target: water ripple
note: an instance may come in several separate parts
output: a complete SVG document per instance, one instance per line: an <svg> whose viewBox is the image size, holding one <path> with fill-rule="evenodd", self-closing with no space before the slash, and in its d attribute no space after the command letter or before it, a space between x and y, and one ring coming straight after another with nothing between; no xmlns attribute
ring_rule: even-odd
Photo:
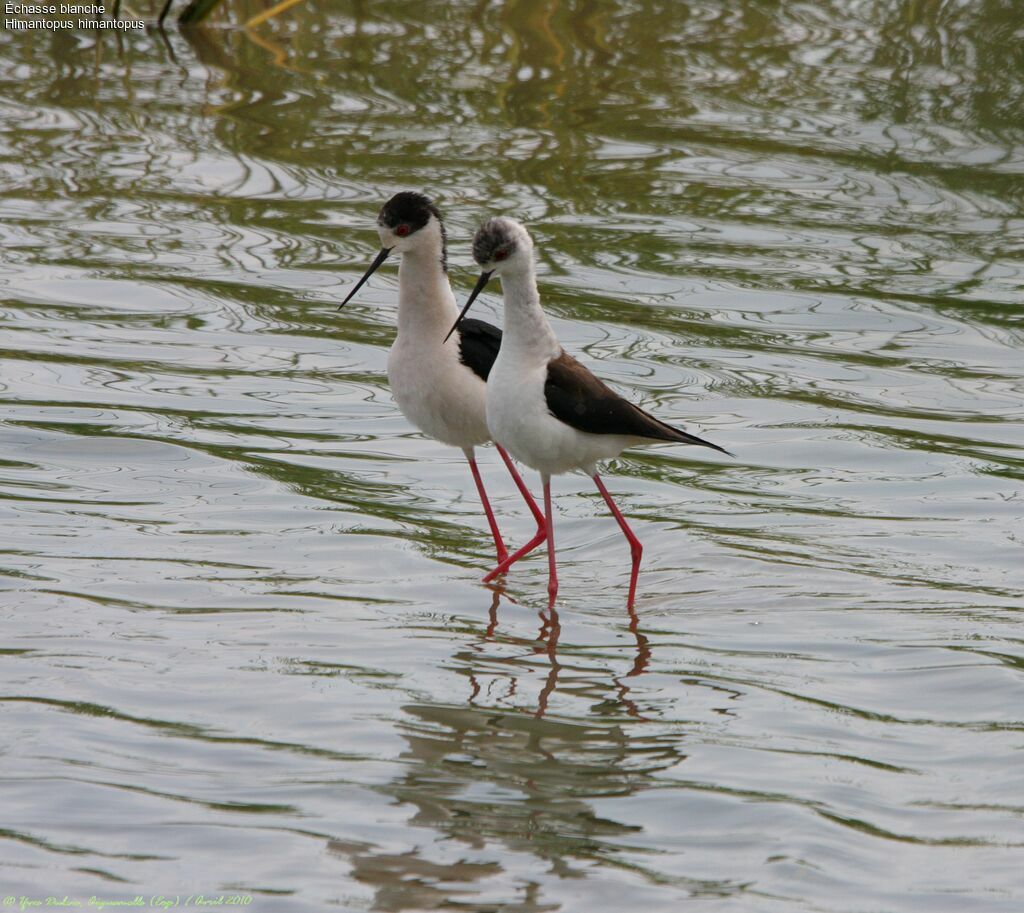
<svg viewBox="0 0 1024 913"><path fill-rule="evenodd" d="M0 766L6 796L0 874L12 895L249 893L267 909L674 909L691 897L759 913L860 909L1010 911L1020 908L1022 675L1020 483L1024 475L1022 133L1018 15L1004 3L764 5L544 3L472 6L303 5L254 29L234 29L245 10L229 3L220 27L123 40L101 33L0 43L0 243L0 618L0 708L8 735ZM467 244L482 217L509 211L535 231L544 304L563 343L631 399L736 451L736 460L664 448L629 452L608 467L609 483L646 545L638 612L624 611L628 550L588 479L556 480L562 601L547 610L545 561L531 558L491 590L477 582L493 551L462 456L416 433L396 411L383 376L395 318L395 270L386 266L343 313L336 306L378 247L372 221L383 198L405 187L429 189L447 214L452 279L461 300L476 277ZM534 526L492 452L480 460L508 541L526 540ZM497 295L481 299L481 316L502 317Z"/></svg>

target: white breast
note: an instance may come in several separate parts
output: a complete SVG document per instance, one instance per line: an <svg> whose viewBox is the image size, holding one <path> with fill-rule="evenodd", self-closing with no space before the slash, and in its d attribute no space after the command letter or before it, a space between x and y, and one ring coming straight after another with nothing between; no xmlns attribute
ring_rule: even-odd
<svg viewBox="0 0 1024 913"><path fill-rule="evenodd" d="M436 246L404 252L399 271L398 335L388 357L388 377L394 399L405 417L423 432L444 443L464 449L484 444L491 439L486 422L486 387L484 382L459 360L460 341L456 334L443 342L458 313L447 275L440 268L441 237L438 228L431 223L435 236Z"/></svg>
<svg viewBox="0 0 1024 913"><path fill-rule="evenodd" d="M393 397L405 417L422 431L441 442L464 449L484 444L491 439L486 420L486 385L475 373L460 362L458 338L454 336L442 346L423 339L407 339L400 333L388 356L388 377Z"/></svg>
<svg viewBox="0 0 1024 913"><path fill-rule="evenodd" d="M529 327L515 326L506 329L502 345L487 384L487 421L492 437L525 464L546 475L556 475L577 470L593 475L600 461L616 457L624 450L638 442L638 438L611 434L596 434L580 431L556 418L549 410L545 392L549 361L561 354L561 349L537 306L532 316L539 319L536 332L529 332Z"/></svg>
<svg viewBox="0 0 1024 913"><path fill-rule="evenodd" d="M596 462L618 455L631 441L617 436L592 434L579 431L555 418L548 409L544 389L547 373L547 359L539 364L516 358L503 347L491 372L487 389L487 421L492 437L525 464L546 475L555 475L577 470L593 474Z"/></svg>

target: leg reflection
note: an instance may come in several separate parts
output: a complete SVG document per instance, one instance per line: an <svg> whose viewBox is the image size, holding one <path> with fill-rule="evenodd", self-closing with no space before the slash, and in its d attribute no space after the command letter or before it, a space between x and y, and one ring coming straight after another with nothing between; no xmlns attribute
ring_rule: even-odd
<svg viewBox="0 0 1024 913"><path fill-rule="evenodd" d="M544 676L532 714L536 718L543 718L548 712L551 699L558 688L564 670L570 675L573 695L592 694L597 701L610 699L635 720L650 721L631 694L633 686L628 681L645 673L651 664L652 650L650 639L641 631L639 615L630 607L628 629L634 641L632 662L627 670L617 674L605 664L594 665L583 657L593 653L580 654L574 649L567 666L558 654L562 621L556 609L551 607L539 611L540 627L534 638L499 632L499 610L503 598L509 598L503 584L489 585L492 592L486 628L461 656L470 687L467 703L475 706L485 693L484 701L496 701L496 705L529 713L529 708L515 702L520 692L519 679L525 676L527 683ZM525 654L517 651L526 647Z"/></svg>
<svg viewBox="0 0 1024 913"><path fill-rule="evenodd" d="M539 643L545 645L535 647L535 653L546 652L548 657L550 668L544 685L539 696L537 710L533 716L540 718L546 713L549 698L556 688L559 674L561 667L557 657L557 647L561 629L559 617L557 612L552 605L546 613L540 612L542 624L538 637Z"/></svg>
<svg viewBox="0 0 1024 913"><path fill-rule="evenodd" d="M629 630L634 637L636 645L636 655L631 669L623 676L613 677L613 681L617 689L619 699L629 715L639 720L649 720L650 718L642 715L634 700L629 697L630 687L623 682L623 678L635 677L644 673L649 666L652 652L648 638L639 629L639 618L634 608L631 604L628 608L630 619Z"/></svg>
<svg viewBox="0 0 1024 913"><path fill-rule="evenodd" d="M502 596L506 593L504 585L500 583L489 585L492 592L492 598L488 613L489 622L484 634L482 642L470 645L470 649L479 654L483 652L483 644L494 640L498 624L498 609ZM468 678L471 685L471 693L468 699L468 703L473 704L481 689L479 681L472 666L468 673Z"/></svg>

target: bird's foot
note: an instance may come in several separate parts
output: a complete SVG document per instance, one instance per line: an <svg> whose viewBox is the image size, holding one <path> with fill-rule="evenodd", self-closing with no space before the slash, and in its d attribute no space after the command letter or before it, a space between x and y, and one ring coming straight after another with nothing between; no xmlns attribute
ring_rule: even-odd
<svg viewBox="0 0 1024 913"><path fill-rule="evenodd" d="M483 577L483 582L487 583L491 581L496 577L503 574L517 561L533 550L545 541L546 537L546 533L543 529L539 529L532 539L511 555L506 555L505 559L500 559L496 567Z"/></svg>

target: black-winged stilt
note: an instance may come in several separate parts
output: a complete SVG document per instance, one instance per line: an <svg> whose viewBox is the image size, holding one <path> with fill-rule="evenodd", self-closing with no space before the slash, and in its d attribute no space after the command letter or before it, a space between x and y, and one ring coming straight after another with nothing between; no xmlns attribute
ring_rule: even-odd
<svg viewBox="0 0 1024 913"><path fill-rule="evenodd" d="M339 307L344 307L393 250L401 253L397 335L389 354L387 372L393 396L404 416L428 435L446 444L461 448L468 461L493 535L499 563L509 565L545 540L544 517L504 447L496 447L539 526L536 535L510 559L503 541L476 462L474 448L491 440L486 421L486 381L501 344L502 331L481 320L463 321L453 341L443 335L458 312L447 274L446 233L439 210L426 196L413 192L399 192L383 206L378 216L377 229L383 246L368 269Z"/></svg>
<svg viewBox="0 0 1024 913"><path fill-rule="evenodd" d="M543 484L549 563L549 593L552 604L558 589L552 519L550 476L579 469L591 476L631 547L632 567L628 605L634 604L642 547L596 471L596 464L634 445L667 442L706 446L727 454L723 448L662 422L618 395L562 349L541 308L535 276L532 239L524 227L513 219L499 217L484 223L475 235L472 255L483 270L470 297L451 330L455 332L465 324L465 314L494 274L501 277L505 306L505 325L501 347L487 383L487 420L493 438L524 463L540 472ZM496 567L486 579L505 570L522 555L517 552Z"/></svg>

